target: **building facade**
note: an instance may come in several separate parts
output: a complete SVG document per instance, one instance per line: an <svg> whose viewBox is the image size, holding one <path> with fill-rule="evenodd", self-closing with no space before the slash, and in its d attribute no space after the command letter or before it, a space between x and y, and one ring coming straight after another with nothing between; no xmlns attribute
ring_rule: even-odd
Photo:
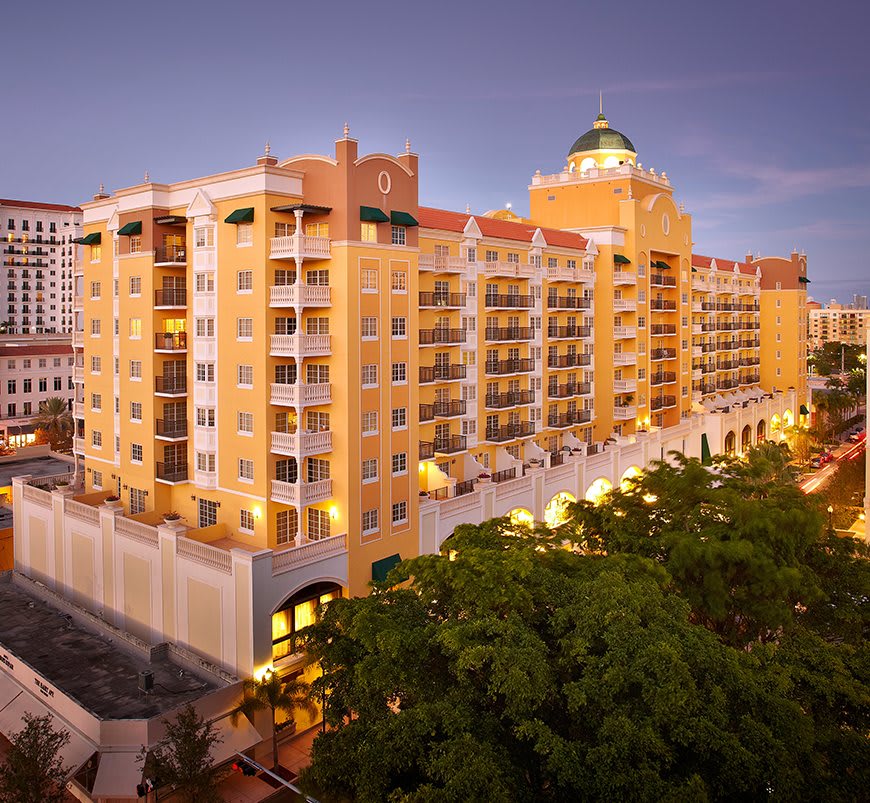
<svg viewBox="0 0 870 803"><path fill-rule="evenodd" d="M808 302L807 317L809 347L814 350L822 347L827 343L837 342L852 345L865 345L867 333L870 329L870 310L850 305L844 305L831 301L824 305L817 302Z"/></svg>
<svg viewBox="0 0 870 803"><path fill-rule="evenodd" d="M15 334L70 333L73 329L73 277L82 249L75 242L81 235L82 212L78 207L37 202L0 199L0 240L3 246L3 265L7 295L5 315L1 317L4 333Z"/></svg>
<svg viewBox="0 0 870 803"><path fill-rule="evenodd" d="M642 168L633 144L602 117L572 145L563 172L531 178L529 219L504 211L475 215L419 205L417 154L360 154L347 129L330 156L301 156L280 161L267 152L251 167L175 184L148 183L97 196L83 207L83 260L76 264L75 369L78 470L68 480L76 490L73 496L21 478L14 483L17 567L146 641L178 643L239 676L296 665L292 633L312 620L317 603L338 594L361 595L400 558L437 550L457 525L503 515L556 523L566 501L597 498L674 449L702 459L719 452L741 454L752 444L781 434L802 415L799 314L805 301L806 259L733 261L693 255L691 221L666 174ZM790 346L768 356L763 345L769 320Z"/></svg>

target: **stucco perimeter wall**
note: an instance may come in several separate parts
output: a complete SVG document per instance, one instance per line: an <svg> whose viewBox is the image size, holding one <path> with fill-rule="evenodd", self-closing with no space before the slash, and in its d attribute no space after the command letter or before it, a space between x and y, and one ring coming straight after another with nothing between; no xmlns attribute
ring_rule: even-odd
<svg viewBox="0 0 870 803"><path fill-rule="evenodd" d="M347 561L346 536L339 536L292 550L276 553L270 550L221 549L186 538L174 525L152 526L127 518L117 512L76 502L68 490L47 491L27 484L29 477L13 477L15 570L46 585L50 589L151 645L167 642L183 647L237 676L246 677L271 663L271 614L289 595L315 581L330 580L347 587Z"/></svg>
<svg viewBox="0 0 870 803"><path fill-rule="evenodd" d="M436 553L456 527L464 523L479 524L491 518L504 516L517 509L528 511L536 521L545 521L545 508L557 495L566 493L577 499L584 499L588 491L601 479L614 488L635 470L645 468L651 461L665 459L670 451L679 451L690 457L701 458L701 436L706 433L712 454L725 452L725 437L730 430L735 433L739 450L741 430L748 424L752 427L754 445L757 421L765 420L767 439L771 437L770 420L775 415L781 416L789 409L796 413L794 391L775 393L772 398L734 405L729 411L694 415L683 420L676 426L619 438L602 451L592 454L583 454L583 448L565 456L563 465L530 467L524 476L498 483L485 480L477 483L474 492L447 500L420 502L420 553ZM783 437L779 431L773 439Z"/></svg>

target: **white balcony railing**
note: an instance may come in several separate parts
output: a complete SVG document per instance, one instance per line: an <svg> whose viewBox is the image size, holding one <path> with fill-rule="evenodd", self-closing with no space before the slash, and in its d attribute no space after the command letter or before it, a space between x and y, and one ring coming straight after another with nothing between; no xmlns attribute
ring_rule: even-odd
<svg viewBox="0 0 870 803"><path fill-rule="evenodd" d="M613 387L615 393L620 393L635 392L637 388L637 383L636 379L622 379L620 380L614 380Z"/></svg>
<svg viewBox="0 0 870 803"><path fill-rule="evenodd" d="M454 256L447 256L431 254L420 254L418 258L418 266L420 270L429 271L436 273L464 273L470 264L464 257Z"/></svg>
<svg viewBox="0 0 870 803"><path fill-rule="evenodd" d="M306 405L327 404L331 402L331 383L305 384L285 384L271 383L270 403L276 405L302 406Z"/></svg>
<svg viewBox="0 0 870 803"><path fill-rule="evenodd" d="M76 437L73 440L73 452L80 454L85 454L85 442L84 438Z"/></svg>
<svg viewBox="0 0 870 803"><path fill-rule="evenodd" d="M270 259L294 259L298 258L321 259L331 258L331 243L330 238L296 234L287 236L270 238Z"/></svg>
<svg viewBox="0 0 870 803"><path fill-rule="evenodd" d="M74 331L72 337L72 342L74 347L83 347L84 343L84 331Z"/></svg>
<svg viewBox="0 0 870 803"><path fill-rule="evenodd" d="M624 271L613 271L613 285L636 285L637 281L637 277L634 272Z"/></svg>
<svg viewBox="0 0 870 803"><path fill-rule="evenodd" d="M84 402L74 402L73 407L73 416L76 418L84 418L85 413Z"/></svg>
<svg viewBox="0 0 870 803"><path fill-rule="evenodd" d="M322 431L318 432L301 432L291 433L271 432L271 453L287 456L306 456L328 452L332 451L332 431Z"/></svg>
<svg viewBox="0 0 870 803"><path fill-rule="evenodd" d="M614 353L613 357L614 365L624 366L627 365L634 365L637 361L636 352L620 352Z"/></svg>
<svg viewBox="0 0 870 803"><path fill-rule="evenodd" d="M564 266L546 268L548 281L553 282L566 281L564 282L590 283L594 282L594 271L578 267L573 268Z"/></svg>
<svg viewBox="0 0 870 803"><path fill-rule="evenodd" d="M492 262L485 262L483 271L486 276L496 276L526 278L534 277L536 269L533 265L502 261L496 261Z"/></svg>
<svg viewBox="0 0 870 803"><path fill-rule="evenodd" d="M84 368L79 366L73 368L73 383L84 383Z"/></svg>
<svg viewBox="0 0 870 803"><path fill-rule="evenodd" d="M332 479L327 479L311 482L291 483L273 479L271 483L271 500L280 503L296 505L309 505L329 499L332 495Z"/></svg>
<svg viewBox="0 0 870 803"><path fill-rule="evenodd" d="M614 338L619 339L627 339L636 337L636 326L614 326Z"/></svg>
<svg viewBox="0 0 870 803"><path fill-rule="evenodd" d="M632 405L633 406L614 407L613 417L617 420L628 420L636 418L636 407Z"/></svg>
<svg viewBox="0 0 870 803"><path fill-rule="evenodd" d="M291 335L270 335L270 356L304 357L309 356L328 356L331 352L331 339L329 334L321 334L313 335L296 333Z"/></svg>
<svg viewBox="0 0 870 803"><path fill-rule="evenodd" d="M289 571L314 562L342 554L347 553L347 534L340 534L316 540L306 540L303 544L279 551L274 552L272 558L272 572L273 576Z"/></svg>
<svg viewBox="0 0 870 803"><path fill-rule="evenodd" d="M614 312L634 312L637 308L637 299L613 299L613 306Z"/></svg>
<svg viewBox="0 0 870 803"><path fill-rule="evenodd" d="M277 307L308 306L315 307L327 307L331 305L331 288L328 286L296 284L292 285L270 286L270 307Z"/></svg>

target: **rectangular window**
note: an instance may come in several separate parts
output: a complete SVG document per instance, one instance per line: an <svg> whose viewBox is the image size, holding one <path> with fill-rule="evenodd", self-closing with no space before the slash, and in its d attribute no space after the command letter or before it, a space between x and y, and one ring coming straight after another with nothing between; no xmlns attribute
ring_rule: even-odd
<svg viewBox="0 0 870 803"><path fill-rule="evenodd" d="M239 458L238 463L238 477L240 481L253 482L254 478L254 461L249 459Z"/></svg>
<svg viewBox="0 0 870 803"><path fill-rule="evenodd" d="M211 227L199 227L195 229L195 248L214 247L214 229Z"/></svg>
<svg viewBox="0 0 870 803"><path fill-rule="evenodd" d="M401 452L392 455L392 474L395 475L407 474L407 453Z"/></svg>
<svg viewBox="0 0 870 803"><path fill-rule="evenodd" d="M403 429L407 427L407 408L402 407L392 409L392 429Z"/></svg>
<svg viewBox="0 0 870 803"><path fill-rule="evenodd" d="M405 317L395 316L392 319L392 338L407 338L407 333L406 327L407 325L407 321Z"/></svg>
<svg viewBox="0 0 870 803"><path fill-rule="evenodd" d="M90 282L90 295L92 300L98 300L101 296L101 282L97 281Z"/></svg>
<svg viewBox="0 0 870 803"><path fill-rule="evenodd" d="M237 429L239 433L249 434L253 434L253 413L239 411L237 415Z"/></svg>
<svg viewBox="0 0 870 803"><path fill-rule="evenodd" d="M198 407L196 410L196 425L202 427L213 428L215 425L215 410L212 408L206 408Z"/></svg>
<svg viewBox="0 0 870 803"><path fill-rule="evenodd" d="M202 472L213 473L215 470L215 453L196 452L196 470Z"/></svg>
<svg viewBox="0 0 870 803"><path fill-rule="evenodd" d="M97 374L101 373L101 356L91 356L91 374Z"/></svg>
<svg viewBox="0 0 870 803"><path fill-rule="evenodd" d="M377 242L377 226L375 223L367 222L361 222L361 241L366 242Z"/></svg>
<svg viewBox="0 0 870 803"><path fill-rule="evenodd" d="M252 278L253 274L252 270L243 270L237 272L237 293L252 293Z"/></svg>
<svg viewBox="0 0 870 803"><path fill-rule="evenodd" d="M129 282L129 292L130 296L135 297L141 296L141 276L131 276Z"/></svg>
<svg viewBox="0 0 870 803"><path fill-rule="evenodd" d="M249 341L252 340L253 334L253 319L248 317L243 317L241 318L237 318L237 340Z"/></svg>
<svg viewBox="0 0 870 803"><path fill-rule="evenodd" d="M131 235L129 242L129 253L132 254L137 253L141 253L142 249L142 239L140 235Z"/></svg>
<svg viewBox="0 0 870 803"><path fill-rule="evenodd" d="M214 382L214 363L195 363L195 378L197 382Z"/></svg>
<svg viewBox="0 0 870 803"><path fill-rule="evenodd" d="M102 436L101 431L96 430L92 430L92 446L95 448L101 448L102 444Z"/></svg>
<svg viewBox="0 0 870 803"><path fill-rule="evenodd" d="M254 532L254 515L252 511L243 508L240 512L240 522L239 526L240 530L248 532Z"/></svg>
<svg viewBox="0 0 870 803"><path fill-rule="evenodd" d="M129 335L131 339L141 339L142 331L142 320L139 318L131 318L129 321Z"/></svg>
<svg viewBox="0 0 870 803"><path fill-rule="evenodd" d="M91 410L98 412L101 410L101 394L95 393L91 393ZM12 393L14 391L14 381L12 381L13 387Z"/></svg>
<svg viewBox="0 0 870 803"><path fill-rule="evenodd" d="M407 363L403 362L392 363L392 381L394 384L407 383Z"/></svg>
<svg viewBox="0 0 870 803"><path fill-rule="evenodd" d="M237 385L244 387L253 387L253 365L239 364L237 367Z"/></svg>
<svg viewBox="0 0 870 803"><path fill-rule="evenodd" d="M129 493L129 504L130 514L133 515L145 512L145 491L142 489L130 488Z"/></svg>
<svg viewBox="0 0 870 803"><path fill-rule="evenodd" d="M101 334L101 319L91 319L91 327L90 329L92 337L99 337Z"/></svg>
<svg viewBox="0 0 870 803"><path fill-rule="evenodd" d="M369 482L376 481L378 477L378 460L375 458L369 458L362 461L361 469L363 482Z"/></svg>
<svg viewBox="0 0 870 803"><path fill-rule="evenodd" d="M406 227L402 226L392 226L392 234L391 241L393 245L398 245L402 246L406 245Z"/></svg>
<svg viewBox="0 0 870 803"><path fill-rule="evenodd" d="M296 509L279 511L276 517L276 539L278 545L283 545L292 542L296 537L298 525L298 513Z"/></svg>
<svg viewBox="0 0 870 803"><path fill-rule="evenodd" d="M406 271L400 270L394 270L391 274L391 288L393 293L407 293L407 275Z"/></svg>
<svg viewBox="0 0 870 803"><path fill-rule="evenodd" d="M195 273L195 292L214 292L214 274L209 272L210 273Z"/></svg>
<svg viewBox="0 0 870 803"><path fill-rule="evenodd" d="M134 401L130 403L130 416L131 420L136 421L142 421L142 403Z"/></svg>
<svg viewBox="0 0 870 803"><path fill-rule="evenodd" d="M361 273L361 288L362 292L371 293L376 293L378 288L378 274L376 270L370 269L363 269Z"/></svg>
<svg viewBox="0 0 870 803"><path fill-rule="evenodd" d="M320 223L307 223L305 226L305 232L306 236L319 237L329 237L329 224L325 222Z"/></svg>
<svg viewBox="0 0 870 803"><path fill-rule="evenodd" d="M310 507L308 509L308 538L311 540L319 540L324 538L328 538L331 534L331 523L329 511Z"/></svg>
<svg viewBox="0 0 870 803"><path fill-rule="evenodd" d="M209 527L217 524L217 503L211 500L200 498L198 500L198 528Z"/></svg>
<svg viewBox="0 0 870 803"><path fill-rule="evenodd" d="M486 250L485 257L485 261L488 263L493 263L498 261L498 252L494 250Z"/></svg>
<svg viewBox="0 0 870 803"><path fill-rule="evenodd" d="M377 532L379 528L379 523L378 508L363 511L362 518L362 523L363 533L366 534Z"/></svg>
<svg viewBox="0 0 870 803"><path fill-rule="evenodd" d="M204 338L202 337L213 338L215 335L215 319L210 317L208 318L195 318L195 333L196 337Z"/></svg>
<svg viewBox="0 0 870 803"><path fill-rule="evenodd" d="M142 361L138 360L130 360L129 367L129 373L130 379L137 380L141 381L142 375Z"/></svg>
<svg viewBox="0 0 870 803"><path fill-rule="evenodd" d="M94 490L102 490L103 484L103 471L94 470L92 473L92 485Z"/></svg>
<svg viewBox="0 0 870 803"><path fill-rule="evenodd" d="M378 430L378 413L375 411L362 412L362 436L376 434Z"/></svg>
<svg viewBox="0 0 870 803"><path fill-rule="evenodd" d="M392 504L392 524L399 524L407 522L408 518L407 511L407 501L402 501Z"/></svg>
<svg viewBox="0 0 870 803"><path fill-rule="evenodd" d="M361 337L371 339L377 338L378 331L377 326L378 321L376 317L363 317L361 320Z"/></svg>
<svg viewBox="0 0 870 803"><path fill-rule="evenodd" d="M252 244L253 224L249 223L241 223L237 225L237 246L248 246Z"/></svg>
<svg viewBox="0 0 870 803"><path fill-rule="evenodd" d="M138 464L141 464L143 459L143 450L141 444L131 443L131 461Z"/></svg>

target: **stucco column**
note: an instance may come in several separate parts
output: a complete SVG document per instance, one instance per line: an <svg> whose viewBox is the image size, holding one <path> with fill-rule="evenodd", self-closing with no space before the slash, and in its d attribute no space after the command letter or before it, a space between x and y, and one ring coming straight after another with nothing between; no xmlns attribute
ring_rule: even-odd
<svg viewBox="0 0 870 803"><path fill-rule="evenodd" d="M23 493L23 488L31 479L33 475L23 475L12 478L13 529L13 541L14 567L16 571L26 572L28 568L24 560L24 545L28 535L25 525L26 520L25 511L25 504Z"/></svg>
<svg viewBox="0 0 870 803"><path fill-rule="evenodd" d="M152 616L152 621L159 624L162 631L162 640L176 642L178 634L178 618L177 559L177 537L186 531L185 525L180 522L166 522L157 526L160 561L159 581L161 586L155 595L161 602L161 609L158 616Z"/></svg>
<svg viewBox="0 0 870 803"><path fill-rule="evenodd" d="M65 544L66 538L65 506L67 498L71 498L74 493L73 489L68 486L64 488L57 488L52 491L53 535L52 541L54 548L54 566L50 568L50 573L55 582L55 590L62 593L67 590L66 575L66 548Z"/></svg>
<svg viewBox="0 0 870 803"><path fill-rule="evenodd" d="M102 601L103 617L110 623L116 626L123 627L123 599L115 599L117 594L115 572L115 523L118 517L123 515L123 509L115 509L104 505L99 508L99 519L101 536L103 597Z"/></svg>

